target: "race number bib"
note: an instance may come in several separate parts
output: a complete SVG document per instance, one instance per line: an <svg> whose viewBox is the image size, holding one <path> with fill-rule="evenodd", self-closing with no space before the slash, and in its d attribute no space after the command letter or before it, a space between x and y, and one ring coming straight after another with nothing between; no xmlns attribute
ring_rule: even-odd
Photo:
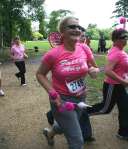
<svg viewBox="0 0 128 149"><path fill-rule="evenodd" d="M70 82L66 82L66 84L70 93L78 93L85 89L86 88L85 83L83 78L81 78Z"/></svg>

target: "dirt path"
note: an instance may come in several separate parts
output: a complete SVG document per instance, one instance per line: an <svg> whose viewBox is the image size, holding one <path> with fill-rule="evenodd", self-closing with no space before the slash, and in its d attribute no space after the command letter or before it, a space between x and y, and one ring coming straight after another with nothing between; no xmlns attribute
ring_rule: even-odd
<svg viewBox="0 0 128 149"><path fill-rule="evenodd" d="M18 81L15 77L14 74L17 70L15 66L11 63L2 65L3 77L3 87L5 91L6 95L5 97L0 97L0 149L49 149L45 139L42 135L42 129L48 125L46 120L45 113L48 111L49 107L48 97L46 93L40 86L36 80L35 73L39 64L38 60L32 60L27 63L27 80L28 86L24 87L20 87ZM91 144L86 144L84 148L91 149L128 149L128 141L122 141L117 139L115 135L117 130L117 113L115 109L112 113L106 116L97 116L91 117L92 124L94 132L96 138L96 142ZM54 149L67 149L67 144L65 138L62 136L56 136L56 141Z"/></svg>

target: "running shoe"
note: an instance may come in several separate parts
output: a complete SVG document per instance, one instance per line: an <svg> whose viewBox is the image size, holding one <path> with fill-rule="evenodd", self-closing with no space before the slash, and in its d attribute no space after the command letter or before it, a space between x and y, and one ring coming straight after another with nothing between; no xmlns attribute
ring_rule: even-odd
<svg viewBox="0 0 128 149"><path fill-rule="evenodd" d="M50 129L48 128L44 128L43 130L43 134L45 137L47 141L48 145L53 146L54 144L54 138L53 137L49 137L48 134L50 131Z"/></svg>

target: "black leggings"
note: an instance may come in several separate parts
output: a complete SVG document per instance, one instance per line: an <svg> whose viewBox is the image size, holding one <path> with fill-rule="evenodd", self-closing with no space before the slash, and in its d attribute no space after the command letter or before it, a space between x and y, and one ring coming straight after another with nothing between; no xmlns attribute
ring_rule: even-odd
<svg viewBox="0 0 128 149"><path fill-rule="evenodd" d="M91 107L93 108L88 108L87 110L88 114L93 115L101 114L105 114L110 113L115 105L116 103L118 108L119 113L118 117L119 123L119 131L118 133L122 135L126 135L127 134L128 136L128 94L127 94L124 86L120 84L112 85L105 82L104 81L103 90L103 100L99 103L96 104Z"/></svg>
<svg viewBox="0 0 128 149"><path fill-rule="evenodd" d="M19 78L21 78L21 85L24 84L25 84L25 74L26 70L25 63L24 61L16 61L15 64L17 67L19 71L20 72L16 73L16 76Z"/></svg>

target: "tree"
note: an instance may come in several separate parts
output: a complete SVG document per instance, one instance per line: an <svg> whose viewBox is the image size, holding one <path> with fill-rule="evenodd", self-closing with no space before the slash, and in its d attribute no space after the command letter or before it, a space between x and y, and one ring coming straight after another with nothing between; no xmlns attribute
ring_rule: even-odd
<svg viewBox="0 0 128 149"><path fill-rule="evenodd" d="M114 11L113 10L114 17L120 17L121 16L128 17L128 0L119 0L115 3L115 7L116 7Z"/></svg>
<svg viewBox="0 0 128 149"><path fill-rule="evenodd" d="M72 12L68 10L64 10L60 9L61 10L53 11L52 11L49 18L49 22L47 26L48 30L48 33L53 32L58 30L57 27L58 27L58 23L60 20L62 18L70 14L71 16Z"/></svg>
<svg viewBox="0 0 128 149"><path fill-rule="evenodd" d="M31 34L31 19L32 19L36 16L36 12L41 6L44 2L46 0L1 0L0 3L0 37L4 37L3 40L5 47L7 44L7 46L11 43L12 37L16 35L20 30L20 34L24 40L27 39L27 34L28 34L30 38ZM22 29L22 34L21 32Z"/></svg>
<svg viewBox="0 0 128 149"><path fill-rule="evenodd" d="M91 39L95 40L94 39L96 40L97 39L99 39L99 31L96 24L89 24L86 30L86 33L90 38Z"/></svg>
<svg viewBox="0 0 128 149"><path fill-rule="evenodd" d="M36 15L34 20L38 20L39 22L39 33L41 33L45 39L46 37L47 39L46 25L46 21L45 20L46 14L44 9L42 5L41 7L40 7L35 11Z"/></svg>
<svg viewBox="0 0 128 149"><path fill-rule="evenodd" d="M33 36L34 40L38 40L43 38L43 35L38 32L33 32Z"/></svg>
<svg viewBox="0 0 128 149"><path fill-rule="evenodd" d="M86 33L90 38L94 40L98 40L100 38L100 34L101 32L104 36L106 40L110 39L110 33L112 32L112 28L107 28L109 29L105 28L107 29L101 29L97 28L97 25L95 24L89 24L86 30Z"/></svg>

